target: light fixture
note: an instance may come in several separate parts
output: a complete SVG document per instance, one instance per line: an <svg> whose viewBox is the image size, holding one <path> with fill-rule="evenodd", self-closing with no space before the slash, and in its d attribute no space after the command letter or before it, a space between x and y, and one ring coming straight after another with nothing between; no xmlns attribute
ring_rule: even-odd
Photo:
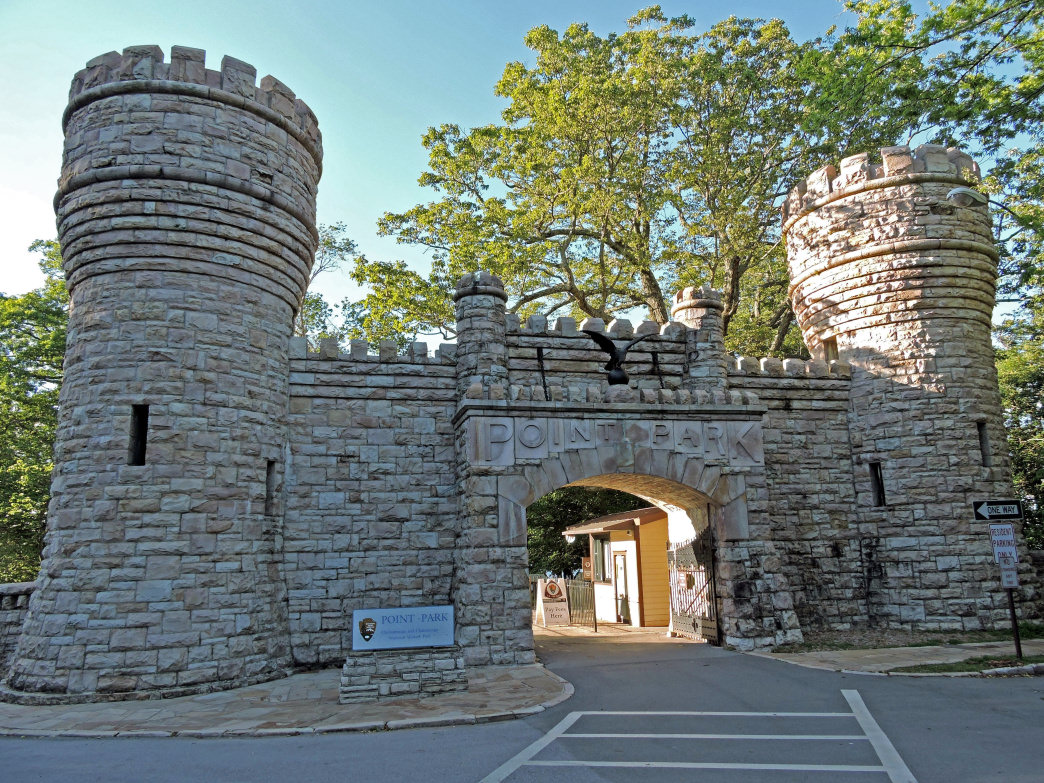
<svg viewBox="0 0 1044 783"><path fill-rule="evenodd" d="M987 196L969 187L960 186L952 189L947 193L946 199L958 206L965 207L969 207L975 204L986 204L988 200Z"/></svg>

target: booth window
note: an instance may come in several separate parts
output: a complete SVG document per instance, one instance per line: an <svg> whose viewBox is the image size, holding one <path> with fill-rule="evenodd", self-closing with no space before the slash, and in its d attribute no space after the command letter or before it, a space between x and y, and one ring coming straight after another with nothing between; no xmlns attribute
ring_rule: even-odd
<svg viewBox="0 0 1044 783"><path fill-rule="evenodd" d="M599 538L595 537L592 542L593 552L592 551L593 565L593 579L597 582L607 582L611 581L611 561L610 542L608 538Z"/></svg>

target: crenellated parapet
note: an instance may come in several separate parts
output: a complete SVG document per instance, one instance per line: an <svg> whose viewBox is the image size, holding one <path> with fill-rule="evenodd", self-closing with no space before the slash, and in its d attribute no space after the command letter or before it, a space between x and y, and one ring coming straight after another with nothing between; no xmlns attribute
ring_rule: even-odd
<svg viewBox="0 0 1044 783"><path fill-rule="evenodd" d="M62 125L67 139L55 203L69 289L91 277L116 271L182 271L255 286L275 293L296 310L305 292L318 238L314 210L322 158L321 136L313 112L281 82L267 75L257 87L254 66L226 56L219 71L205 69L203 50L173 46L170 64L157 46L138 46L96 57L74 79Z"/></svg>
<svg viewBox="0 0 1044 783"><path fill-rule="evenodd" d="M749 377L804 378L842 380L849 380L851 376L851 369L849 365L835 360L827 361L818 360L782 359L771 357L760 358L750 357L736 357L730 365L728 370L730 378L744 376Z"/></svg>
<svg viewBox="0 0 1044 783"><path fill-rule="evenodd" d="M296 97L293 90L269 74L256 84L257 71L254 66L229 56L223 57L219 71L205 68L205 50L181 46L172 46L170 63L164 62L164 52L156 45L142 45L125 48L122 53L113 51L92 59L74 76L69 93L69 104L63 117L63 129L77 109L93 101L119 94L140 93L165 93L221 102L251 111L294 135L313 152L317 165L321 166L322 138L315 115L305 102Z"/></svg>
<svg viewBox="0 0 1044 783"><path fill-rule="evenodd" d="M843 158L838 165L828 164L797 183L783 203L782 210L785 232L793 221L831 201L865 191L922 181L929 182L947 181L957 185L973 184L980 179L979 166L970 155L956 148L948 148L941 145L924 144L913 149L904 145L880 148L878 161L868 153L862 153Z"/></svg>

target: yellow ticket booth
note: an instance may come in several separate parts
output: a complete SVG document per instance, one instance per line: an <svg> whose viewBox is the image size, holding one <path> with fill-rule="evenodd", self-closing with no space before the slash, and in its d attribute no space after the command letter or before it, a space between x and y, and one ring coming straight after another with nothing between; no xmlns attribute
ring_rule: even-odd
<svg viewBox="0 0 1044 783"><path fill-rule="evenodd" d="M667 514L659 508L651 507L601 517L564 529L563 535L572 538L588 536L592 566L595 610L598 622L625 623L637 627L667 626L670 620L667 552L668 530Z"/></svg>

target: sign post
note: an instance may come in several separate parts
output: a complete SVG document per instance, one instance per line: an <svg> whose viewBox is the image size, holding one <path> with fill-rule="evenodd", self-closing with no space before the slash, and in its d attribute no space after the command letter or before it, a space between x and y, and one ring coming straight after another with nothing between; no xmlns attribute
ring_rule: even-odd
<svg viewBox="0 0 1044 783"><path fill-rule="evenodd" d="M564 579L538 579L537 616L545 627L553 625L569 625L570 621L567 595Z"/></svg>
<svg viewBox="0 0 1044 783"><path fill-rule="evenodd" d="M996 520L1021 520L1023 515L1021 502L1017 500L988 500L972 502L976 520L990 520L989 531L995 561L1001 568L1001 586L1006 592L1017 660L1021 660L1023 656L1014 599L1014 591L1019 585L1017 568L1018 558L1014 526L1014 521L992 521Z"/></svg>

